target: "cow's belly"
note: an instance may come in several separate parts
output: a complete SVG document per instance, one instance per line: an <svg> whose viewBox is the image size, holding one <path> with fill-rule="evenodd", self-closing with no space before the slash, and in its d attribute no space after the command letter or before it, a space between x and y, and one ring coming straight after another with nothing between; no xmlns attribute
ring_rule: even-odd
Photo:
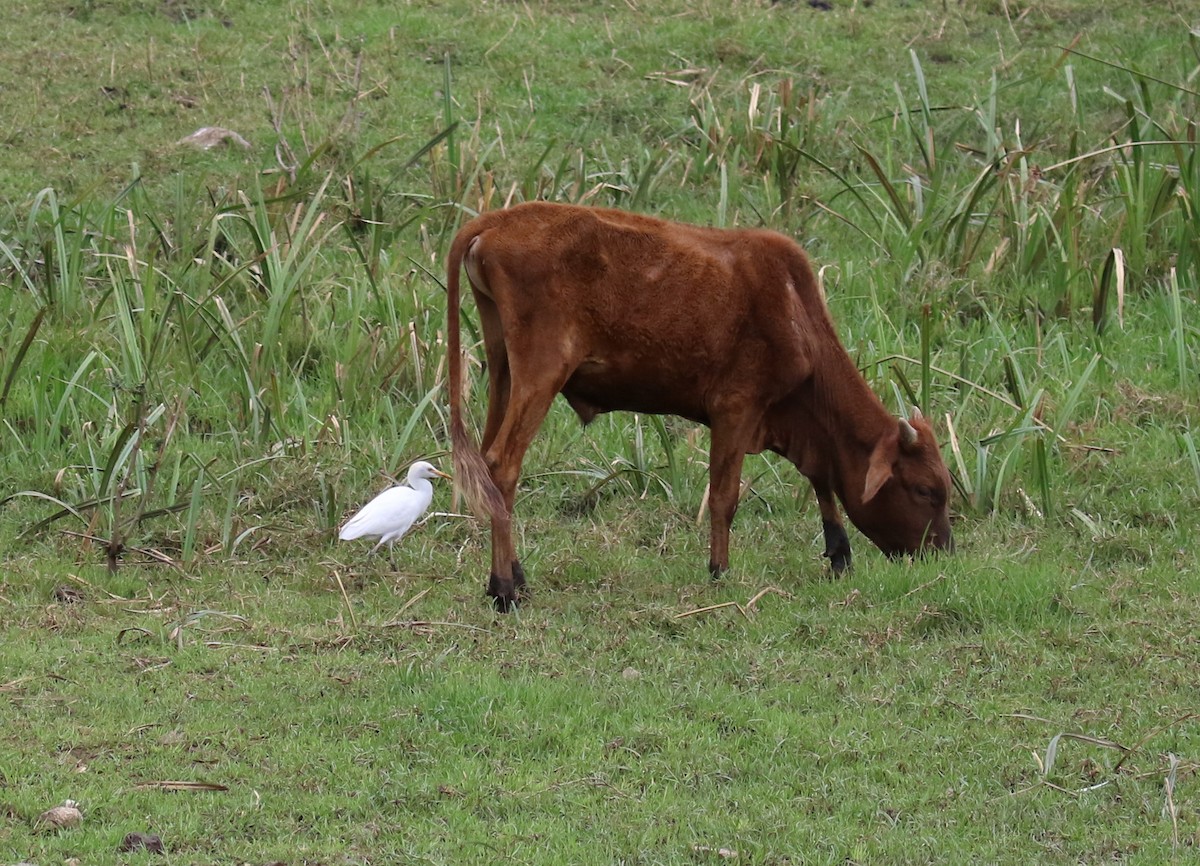
<svg viewBox="0 0 1200 866"><path fill-rule="evenodd" d="M597 414L613 411L632 411L649 414L672 414L707 424L709 416L705 398L705 388L698 376L659 369L646 364L636 371L623 369L612 365L589 361L580 366L562 389L563 395L586 424Z"/></svg>

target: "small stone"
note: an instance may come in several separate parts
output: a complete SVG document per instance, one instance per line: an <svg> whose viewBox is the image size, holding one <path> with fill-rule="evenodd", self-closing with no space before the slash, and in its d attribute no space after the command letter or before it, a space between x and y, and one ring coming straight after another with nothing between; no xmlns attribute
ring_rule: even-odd
<svg viewBox="0 0 1200 866"><path fill-rule="evenodd" d="M36 819L35 824L39 827L50 829L58 829L71 828L79 825L83 817L77 803L72 800L66 800L60 805L47 810Z"/></svg>
<svg viewBox="0 0 1200 866"><path fill-rule="evenodd" d="M160 854L165 853L165 849L160 837L156 834L132 832L125 836L121 844L118 848L118 852L133 852L143 850L153 853Z"/></svg>
<svg viewBox="0 0 1200 866"><path fill-rule="evenodd" d="M59 585L54 588L53 593L53 597L55 601L63 604L74 604L82 601L83 597L81 592L77 589L68 585Z"/></svg>
<svg viewBox="0 0 1200 866"><path fill-rule="evenodd" d="M248 149L252 146L244 137L232 130L217 126L206 126L179 140L178 144L192 146L206 151L220 145L235 145L244 149Z"/></svg>
<svg viewBox="0 0 1200 866"><path fill-rule="evenodd" d="M731 860L738 859L738 852L733 849L722 847L714 847L703 845L693 845L692 850L699 854L714 854L722 859L727 859Z"/></svg>
<svg viewBox="0 0 1200 866"><path fill-rule="evenodd" d="M630 681L634 681L640 679L642 673L637 669L631 666L625 668L622 672L623 679Z"/></svg>

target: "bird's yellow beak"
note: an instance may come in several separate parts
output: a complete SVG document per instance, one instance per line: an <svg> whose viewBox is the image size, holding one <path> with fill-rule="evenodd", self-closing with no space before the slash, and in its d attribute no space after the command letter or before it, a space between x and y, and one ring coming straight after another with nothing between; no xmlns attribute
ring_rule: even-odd
<svg viewBox="0 0 1200 866"><path fill-rule="evenodd" d="M437 469L433 469L434 473L439 477L444 478L442 479L452 480L452 476L444 472Z"/></svg>

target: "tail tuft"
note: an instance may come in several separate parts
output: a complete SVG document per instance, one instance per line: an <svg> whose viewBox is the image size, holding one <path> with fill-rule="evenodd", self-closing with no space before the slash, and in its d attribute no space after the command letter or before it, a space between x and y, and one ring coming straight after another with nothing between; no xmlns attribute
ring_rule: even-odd
<svg viewBox="0 0 1200 866"><path fill-rule="evenodd" d="M460 419L459 420L451 425L451 433L455 482L476 515L482 519L494 518L505 514L506 510L503 498L493 480L483 457L468 435Z"/></svg>
<svg viewBox="0 0 1200 866"><path fill-rule="evenodd" d="M503 497L493 481L485 460L467 432L462 417L462 399L463 371L460 329L460 277L465 255L480 231L478 219L460 229L451 245L447 265L447 326L449 365L450 430L456 484L478 517L494 519L506 515L507 510Z"/></svg>

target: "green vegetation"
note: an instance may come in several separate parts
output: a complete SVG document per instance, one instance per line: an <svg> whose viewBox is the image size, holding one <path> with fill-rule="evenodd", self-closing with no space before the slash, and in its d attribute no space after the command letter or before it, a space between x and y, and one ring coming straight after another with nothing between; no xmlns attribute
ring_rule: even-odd
<svg viewBox="0 0 1200 866"><path fill-rule="evenodd" d="M1197 640L1200 374L1200 22L1183 2L841 3L826 12L802 2L436 3L89 0L12 5L0 36L6 117L0 182L0 670L0 862L119 864L154 858L116 850L127 832L160 833L170 863L666 863L1185 862L1200 837ZM728 580L708 581L703 523L707 434L677 419L610 415L584 429L558 404L527 457L518 531L535 596L516 616L495 616L483 596L488 534L439 488L432 518L396 548L400 571L333 536L342 518L418 457L445 463L443 256L456 226L475 211L535 197L626 207L704 224L769 226L798 238L811 252L845 343L888 405L917 404L938 423L957 488L956 557L891 563L855 535L856 571L836 582L825 575L815 502L788 464L750 457ZM82 804L82 826L50 832L35 817L68 797ZM248 140L201 151L179 141L204 126L226 127ZM470 406L482 418L484 377L476 375Z"/></svg>

